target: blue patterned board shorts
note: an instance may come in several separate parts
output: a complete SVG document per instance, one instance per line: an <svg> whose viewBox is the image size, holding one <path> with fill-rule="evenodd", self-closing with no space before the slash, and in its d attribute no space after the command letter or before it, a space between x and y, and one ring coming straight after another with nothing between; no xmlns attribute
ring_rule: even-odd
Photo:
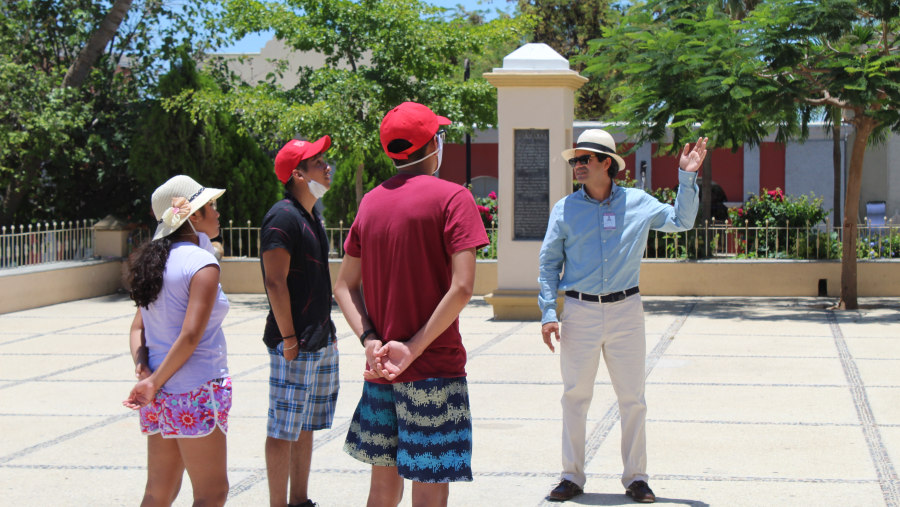
<svg viewBox="0 0 900 507"><path fill-rule="evenodd" d="M268 349L270 357L269 401L267 431L267 436L284 440L295 441L299 438L301 431L310 431L331 428L339 387L338 351L336 341L332 340L327 346L314 352L301 352L293 361L286 361L282 355L283 342L274 349Z"/></svg>
<svg viewBox="0 0 900 507"><path fill-rule="evenodd" d="M359 461L377 466L397 466L400 477L423 483L441 483L473 480L471 468L472 428L466 377L452 378L434 378L404 383L384 384L365 382L361 398L352 419L343 450Z"/></svg>

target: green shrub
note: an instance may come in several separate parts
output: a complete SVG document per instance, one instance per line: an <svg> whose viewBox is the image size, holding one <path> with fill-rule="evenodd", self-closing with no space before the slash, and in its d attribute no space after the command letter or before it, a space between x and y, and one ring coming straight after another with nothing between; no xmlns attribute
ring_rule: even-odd
<svg viewBox="0 0 900 507"><path fill-rule="evenodd" d="M786 196L780 188L769 191L764 189L760 195L752 195L742 207L729 209L729 217L734 227L745 228L744 232L738 232L738 243L737 247L739 256L768 258L829 258L833 251L832 238L822 236L814 227L825 222L828 212L822 208L823 199L804 195L797 198ZM816 246L816 240L827 245L820 253L810 247L810 242Z"/></svg>

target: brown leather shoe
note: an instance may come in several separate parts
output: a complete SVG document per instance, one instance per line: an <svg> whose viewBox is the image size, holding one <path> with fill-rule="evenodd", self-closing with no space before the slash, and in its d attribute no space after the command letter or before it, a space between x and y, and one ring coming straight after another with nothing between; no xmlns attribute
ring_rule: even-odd
<svg viewBox="0 0 900 507"><path fill-rule="evenodd" d="M654 494L645 481L639 480L631 483L626 490L626 495L632 497L633 501L644 503L651 503L655 502L655 496Z"/></svg>
<svg viewBox="0 0 900 507"><path fill-rule="evenodd" d="M583 489L573 482L564 479L550 492L547 498L548 500L557 501L567 501L583 493Z"/></svg>

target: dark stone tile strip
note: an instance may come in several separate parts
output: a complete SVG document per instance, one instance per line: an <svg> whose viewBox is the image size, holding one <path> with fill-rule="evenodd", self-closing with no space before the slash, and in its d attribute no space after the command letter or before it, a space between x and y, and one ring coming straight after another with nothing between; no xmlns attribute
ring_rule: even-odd
<svg viewBox="0 0 900 507"><path fill-rule="evenodd" d="M799 484L825 484L858 485L877 484L877 479L854 479L832 478L743 476L660 474L654 476L654 480L665 481L713 482L745 482ZM146 465L78 465L9 464L0 466L4 469L33 470L46 470L135 471L146 470ZM507 471L476 471L472 472L475 477L492 478L544 478L551 479L557 477L558 473L554 472ZM367 476L371 471L367 468L356 469L324 468L313 468L312 474L323 474L355 476ZM593 479L614 480L619 478L619 474L607 473L586 473L588 478ZM258 471L260 469L244 467L229 467L229 472L245 473Z"/></svg>
<svg viewBox="0 0 900 507"><path fill-rule="evenodd" d="M60 329L39 333L11 340L4 342L0 342L0 347L49 335L62 333L73 330L104 323L127 317L134 314L130 313L110 317L99 320L95 320L67 328ZM127 334L127 328L124 333Z"/></svg>
<svg viewBox="0 0 900 507"><path fill-rule="evenodd" d="M867 398L866 387L859 373L856 363L850 353L834 311L828 310L827 316L842 366L850 388L852 398L878 478L887 507L897 507L900 503L900 491L898 491L898 476L885 446L877 423Z"/></svg>
<svg viewBox="0 0 900 507"><path fill-rule="evenodd" d="M122 408L126 411L121 414L105 418L97 422L60 436L34 445L4 456L0 457L0 466L13 460L72 439L94 430L102 428L120 420L130 417L137 417L137 412Z"/></svg>
<svg viewBox="0 0 900 507"><path fill-rule="evenodd" d="M653 350L649 353L645 361L645 378L648 376L683 325L686 320L696 307L697 303L695 301L685 305L661 336ZM617 402L612 402L604 415L591 431L586 440L585 465L589 464L596 454L608 435L620 418ZM545 498L540 501L538 505L543 506L555 504Z"/></svg>
<svg viewBox="0 0 900 507"><path fill-rule="evenodd" d="M228 496L228 500L232 500L239 495L250 489L260 482L267 480L265 468L261 468L254 471L247 477L235 484L231 486ZM344 438L349 428L351 421L347 421L336 426L326 432L317 432L314 438L313 451L314 452L321 447L339 438ZM478 355L483 351L507 338L526 325L531 323L522 322L501 333L482 345L468 352L469 359ZM243 373L247 373L261 369L258 367ZM342 386L347 384L347 382L342 382ZM366 468L365 473L370 472ZM343 337L353 334L349 333Z"/></svg>
<svg viewBox="0 0 900 507"><path fill-rule="evenodd" d="M64 369L29 378L12 380L6 384L0 385L0 390L20 385L26 383L40 381L50 377L70 372L117 358L131 353L125 352L106 356L84 363Z"/></svg>

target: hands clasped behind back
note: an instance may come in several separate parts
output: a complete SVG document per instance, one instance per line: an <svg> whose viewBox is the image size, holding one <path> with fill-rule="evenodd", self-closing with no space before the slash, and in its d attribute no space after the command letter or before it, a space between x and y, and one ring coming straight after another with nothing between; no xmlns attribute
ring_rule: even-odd
<svg viewBox="0 0 900 507"><path fill-rule="evenodd" d="M412 352L405 342L391 341L384 343L375 339L366 341L366 359L368 368L363 375L366 380L381 378L392 381L408 368L415 358Z"/></svg>

